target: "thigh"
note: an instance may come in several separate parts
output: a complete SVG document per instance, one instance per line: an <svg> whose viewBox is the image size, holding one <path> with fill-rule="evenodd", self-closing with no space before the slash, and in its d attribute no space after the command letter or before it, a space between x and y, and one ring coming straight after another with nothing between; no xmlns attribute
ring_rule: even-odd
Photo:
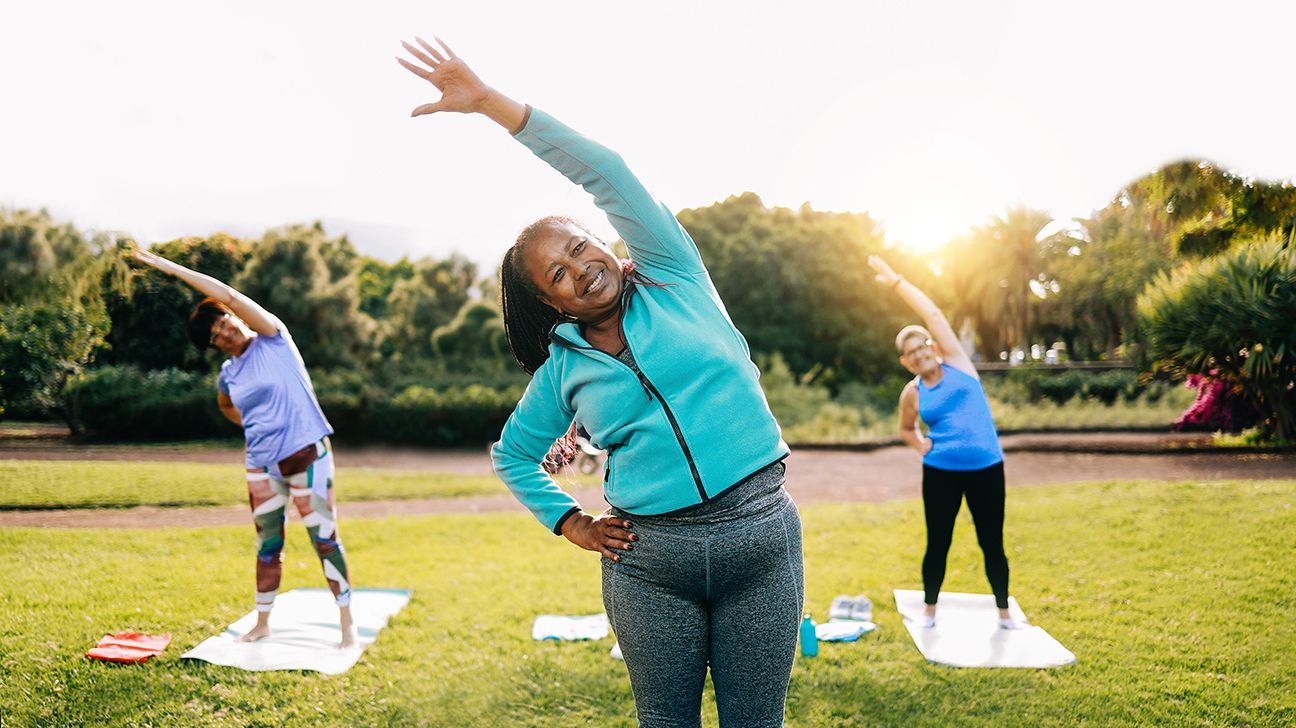
<svg viewBox="0 0 1296 728"><path fill-rule="evenodd" d="M798 627L803 607L803 564L801 522L795 505L790 500L780 513L729 537L713 539L711 611L711 667L721 725L758 726L779 726L783 724L787 690L798 638Z"/></svg>
<svg viewBox="0 0 1296 728"><path fill-rule="evenodd" d="M948 540L953 531L955 522L963 497L963 486L956 474L926 465L923 469L922 493L924 513L929 540Z"/></svg>
<svg viewBox="0 0 1296 728"><path fill-rule="evenodd" d="M622 651L635 699L640 726L698 726L708 658L708 616L705 603L696 587L704 581L699 542L677 539L639 528L634 551L624 553L620 564L602 558L603 601Z"/></svg>
<svg viewBox="0 0 1296 728"><path fill-rule="evenodd" d="M246 473L246 482L250 507L254 515L259 515L286 507L288 499L288 488L284 481L274 477L264 469L253 469L249 468Z"/></svg>
<svg viewBox="0 0 1296 728"><path fill-rule="evenodd" d="M976 473L967 486L966 493L969 510L972 516L979 540L983 543L1001 540L1003 526L1006 495L1003 465L999 463Z"/></svg>

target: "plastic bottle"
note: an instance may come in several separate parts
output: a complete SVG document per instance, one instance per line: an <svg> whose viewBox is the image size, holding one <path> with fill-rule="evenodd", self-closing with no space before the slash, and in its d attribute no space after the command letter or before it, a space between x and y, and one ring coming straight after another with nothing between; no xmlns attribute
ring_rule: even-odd
<svg viewBox="0 0 1296 728"><path fill-rule="evenodd" d="M803 656L812 657L818 655L818 640L816 635L815 624L809 613L806 613L800 625L800 639L801 653Z"/></svg>

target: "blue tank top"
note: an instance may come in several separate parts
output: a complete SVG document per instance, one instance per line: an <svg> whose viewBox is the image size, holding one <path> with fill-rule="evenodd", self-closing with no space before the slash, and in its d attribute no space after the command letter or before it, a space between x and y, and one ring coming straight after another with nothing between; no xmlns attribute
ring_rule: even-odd
<svg viewBox="0 0 1296 728"><path fill-rule="evenodd" d="M1003 460L1003 454L985 393L978 379L954 367L941 363L942 380L930 388L918 377L919 407L920 418L929 426L928 436L934 446L923 458L924 464L947 470L966 471L986 468Z"/></svg>

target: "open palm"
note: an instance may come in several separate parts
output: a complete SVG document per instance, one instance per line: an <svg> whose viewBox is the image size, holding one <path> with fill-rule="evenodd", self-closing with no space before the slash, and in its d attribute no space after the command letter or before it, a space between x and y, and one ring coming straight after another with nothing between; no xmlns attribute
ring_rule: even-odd
<svg viewBox="0 0 1296 728"><path fill-rule="evenodd" d="M439 38L435 39L441 51L416 36L417 46L402 41L403 47L420 62L416 63L398 57L397 61L410 72L432 83L443 94L438 101L422 105L414 109L410 116L416 116L444 111L467 113L480 111L488 98L490 90L467 64L461 59Z"/></svg>

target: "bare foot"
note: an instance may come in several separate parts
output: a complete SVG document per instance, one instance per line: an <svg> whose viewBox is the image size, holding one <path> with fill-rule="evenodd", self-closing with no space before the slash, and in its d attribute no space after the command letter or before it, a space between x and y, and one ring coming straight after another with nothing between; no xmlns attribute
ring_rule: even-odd
<svg viewBox="0 0 1296 728"><path fill-rule="evenodd" d="M270 630L268 625L259 624L243 635L239 637L237 641L242 642L256 642L270 635Z"/></svg>
<svg viewBox="0 0 1296 728"><path fill-rule="evenodd" d="M348 649L357 646L357 636L349 605L339 607L340 626L342 635L341 641L339 644L339 649Z"/></svg>

